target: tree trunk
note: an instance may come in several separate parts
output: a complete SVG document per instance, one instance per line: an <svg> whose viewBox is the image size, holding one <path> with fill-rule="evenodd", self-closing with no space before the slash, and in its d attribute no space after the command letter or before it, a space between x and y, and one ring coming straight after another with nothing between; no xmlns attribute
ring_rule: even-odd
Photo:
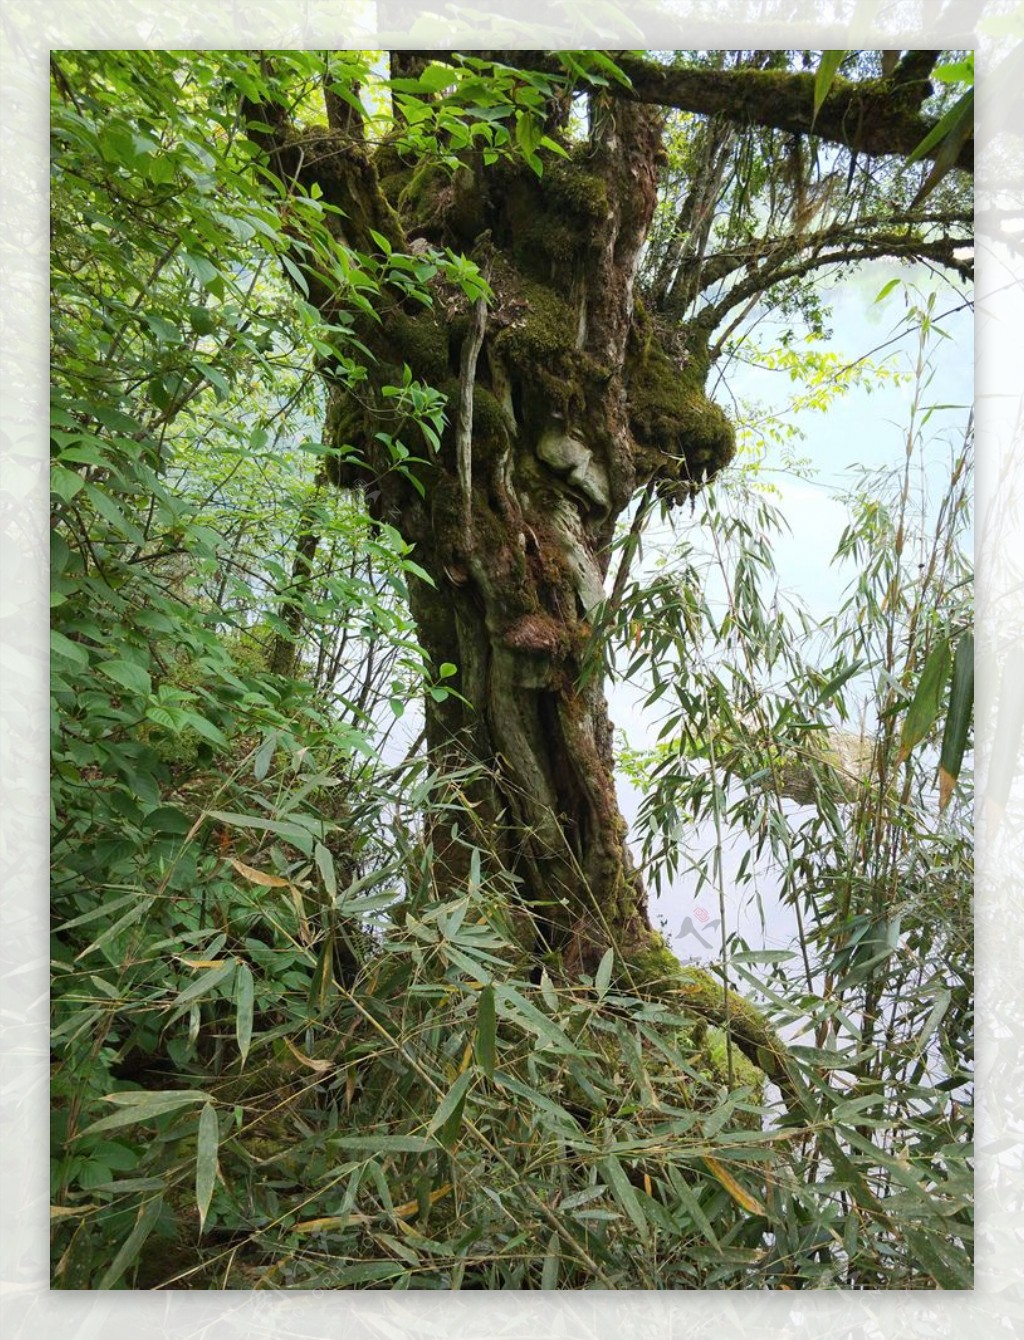
<svg viewBox="0 0 1024 1340"><path fill-rule="evenodd" d="M340 464L335 482L367 485L374 513L397 527L432 580L412 582L411 602L421 641L436 665L455 663L454 696L426 702L428 746L438 767L477 765L472 798L532 912L540 949L559 950L568 971L591 970L611 943L631 959L653 945L643 886L632 865L615 791L611 729L600 674L580 675L604 587L616 522L639 486L653 480L662 495L682 500L732 455L733 435L724 414L705 397L706 347L668 352L653 323L634 303L634 280L654 208L662 116L652 107L595 95L590 102L591 136L562 159L546 159L542 178L520 163L467 161L454 173L406 161L386 143L373 161L339 122L331 155L320 137L317 179L326 199L343 210L346 242L371 250L370 225L400 250L445 245L474 258L494 291L486 316L453 287L436 282L433 309L399 301L381 304L381 327L361 332L379 359L370 376L377 386L402 384L402 366L448 395L448 427L435 460L418 468L419 489L385 451L375 434L407 432L393 399L334 388L324 441L356 449L369 468ZM460 843L437 834L438 882L450 886L464 874ZM305 170L292 142L277 142L278 161Z"/></svg>

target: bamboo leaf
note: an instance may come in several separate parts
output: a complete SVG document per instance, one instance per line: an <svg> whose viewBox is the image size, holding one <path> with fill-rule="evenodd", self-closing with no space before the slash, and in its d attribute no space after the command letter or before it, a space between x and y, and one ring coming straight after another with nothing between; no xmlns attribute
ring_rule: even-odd
<svg viewBox="0 0 1024 1340"><path fill-rule="evenodd" d="M620 1205L633 1223L640 1235L645 1239L649 1236L649 1226L636 1195L618 1159L612 1154L602 1161L601 1166L609 1186Z"/></svg>
<svg viewBox="0 0 1024 1340"><path fill-rule="evenodd" d="M496 1051L496 1019L494 990L493 986L483 986L478 998L477 1027L475 1050L477 1062L488 1079L493 1082Z"/></svg>
<svg viewBox="0 0 1024 1340"><path fill-rule="evenodd" d="M939 801L940 812L946 808L959 775L970 730L974 701L974 637L969 633L960 638L954 658L950 700L942 740L939 775L940 796Z"/></svg>
<svg viewBox="0 0 1024 1340"><path fill-rule="evenodd" d="M906 158L908 165L919 161L942 140L950 134L954 127L960 123L964 116L965 110L970 112L973 119L973 88L965 92L944 114Z"/></svg>
<svg viewBox="0 0 1024 1340"><path fill-rule="evenodd" d="M822 54L815 77L814 88L814 103L812 119L812 127L823 104L831 88L841 64L847 54L846 50L825 50Z"/></svg>
<svg viewBox="0 0 1024 1340"><path fill-rule="evenodd" d="M146 1240L157 1223L163 1203L162 1195L157 1195L141 1205L133 1229L116 1254L109 1267L100 1279L97 1287L102 1290L113 1288L124 1273L136 1260Z"/></svg>
<svg viewBox="0 0 1024 1340"><path fill-rule="evenodd" d="M750 1213L763 1216L767 1214L764 1207L756 1198L746 1191L718 1160L710 1156L703 1156L703 1162L735 1201Z"/></svg>
<svg viewBox="0 0 1024 1340"><path fill-rule="evenodd" d="M317 842L314 849L316 865L328 896L332 899L336 898L337 888L334 861L329 849L321 843Z"/></svg>
<svg viewBox="0 0 1024 1340"><path fill-rule="evenodd" d="M211 992L236 970L236 963L233 959L223 963L220 967L205 971L202 976L179 993L174 1002L177 1011Z"/></svg>
<svg viewBox="0 0 1024 1340"><path fill-rule="evenodd" d="M904 762L914 747L924 739L939 716L945 687L948 677L951 658L949 639L943 636L933 648L927 659L915 693L907 712L902 729L898 762Z"/></svg>
<svg viewBox="0 0 1024 1340"><path fill-rule="evenodd" d="M547 1248L542 1270L541 1285L541 1290L555 1290L558 1286L560 1260L558 1252L559 1242L559 1236L557 1232L553 1232L548 1241Z"/></svg>
<svg viewBox="0 0 1024 1340"><path fill-rule="evenodd" d="M435 1140L427 1137L407 1135L397 1135L391 1136L382 1134L366 1136L344 1136L331 1138L330 1144L343 1150L370 1155L389 1153L423 1153L436 1148Z"/></svg>
<svg viewBox="0 0 1024 1340"><path fill-rule="evenodd" d="M202 1233L216 1183L219 1140L218 1120L216 1110L212 1103L207 1103L201 1111L199 1119L196 1166L196 1200L200 1218L200 1233Z"/></svg>
<svg viewBox="0 0 1024 1340"><path fill-rule="evenodd" d="M246 880L259 886L272 888L287 887L288 881L284 879L258 870L234 858L229 858L229 862Z"/></svg>
<svg viewBox="0 0 1024 1340"><path fill-rule="evenodd" d="M473 1079L472 1071L466 1070L456 1080L449 1091L436 1110L427 1127L429 1133L437 1132L442 1144L449 1149L455 1142L460 1127L467 1093Z"/></svg>
<svg viewBox="0 0 1024 1340"><path fill-rule="evenodd" d="M236 1021L236 1035L243 1069L250 1047L253 1029L254 1007L254 980L252 972L248 964L238 963L235 987Z"/></svg>
<svg viewBox="0 0 1024 1340"><path fill-rule="evenodd" d="M613 948L609 947L602 957L595 974L594 984L596 993L599 999L605 995L609 986L615 957Z"/></svg>
<svg viewBox="0 0 1024 1340"><path fill-rule="evenodd" d="M168 1093L140 1092L125 1094L108 1095L104 1100L116 1104L121 1108L110 1116L102 1118L77 1133L76 1138L143 1122L192 1105L198 1102L209 1102L209 1095L201 1091L182 1090Z"/></svg>
<svg viewBox="0 0 1024 1340"><path fill-rule="evenodd" d="M910 204L912 209L922 202L955 165L962 146L973 136L974 124L974 92L972 88L964 94L913 153L922 155L928 151L924 148L944 125L941 142L930 173Z"/></svg>

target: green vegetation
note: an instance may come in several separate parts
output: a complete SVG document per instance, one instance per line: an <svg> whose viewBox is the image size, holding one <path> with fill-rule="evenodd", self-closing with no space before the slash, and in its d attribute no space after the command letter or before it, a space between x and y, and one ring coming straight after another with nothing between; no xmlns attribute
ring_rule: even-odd
<svg viewBox="0 0 1024 1340"><path fill-rule="evenodd" d="M919 350L902 470L851 489L842 551L859 573L842 609L822 625L778 611L768 536L780 522L749 454L714 486L695 489L734 453L734 428L704 390L713 359L747 351L747 333L696 317L733 311L715 286L678 340L659 300L693 259L676 192L717 154L697 116L675 116L666 133L665 187L636 284L651 308L601 316L628 355L614 368L584 348L579 303L588 236L610 207L595 145L621 74L602 53L571 52L557 71L408 58L385 81L372 53L60 52L52 68L52 1264L55 1289L547 1289L970 1288L972 1273L971 1077L969 431L951 456L940 503L917 509L914 469L927 438L934 299L905 291ZM765 265L762 288L794 327L822 330L824 303L784 238L771 266L755 226L783 218L783 147L749 126L728 145L716 286ZM725 928L713 964L684 967L646 916L646 895L690 867L725 905L774 880L799 926L793 950L753 950ZM598 685L601 670L643 680L662 723L658 750L620 750L620 764L645 789L635 859L626 854ZM581 613L578 568L637 550L627 505L634 485L649 486L639 520L685 497L710 550L680 538L655 576L621 569L614 596ZM606 516L523 444L523 423L581 419L619 490ZM454 463L468 314L485 298L490 326L471 393L474 548L457 543L467 504ZM851 379L788 340L763 354L820 404ZM508 244L482 235L482 180L537 217ZM923 168L894 164L864 186L872 218L911 196ZM866 712L871 761L854 787L827 739ZM579 915L568 890L588 860L612 895ZM725 888L720 854L726 829L750 845L734 887ZM283 171L320 142L324 189ZM929 190L958 219L963 187L950 167ZM805 768L805 813L784 802L793 766ZM862 66L877 90L872 52L844 62L843 97ZM715 55L678 57L682 72L726 73ZM915 219L915 246L932 247L945 224ZM530 781L553 796L540 834ZM458 633L479 661L437 655ZM850 260L875 254L843 220Z"/></svg>

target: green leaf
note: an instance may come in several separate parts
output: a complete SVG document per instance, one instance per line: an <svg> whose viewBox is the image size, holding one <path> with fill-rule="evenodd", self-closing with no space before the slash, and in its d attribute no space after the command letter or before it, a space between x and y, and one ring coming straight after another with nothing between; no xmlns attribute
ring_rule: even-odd
<svg viewBox="0 0 1024 1340"><path fill-rule="evenodd" d="M107 677L122 686L136 693L150 694L153 689L148 673L132 661L103 661L99 667Z"/></svg>
<svg viewBox="0 0 1024 1340"><path fill-rule="evenodd" d="M629 1182L618 1159L613 1154L601 1161L600 1166L608 1184L616 1199L627 1214L642 1238L646 1239L649 1235L649 1226L633 1188Z"/></svg>
<svg viewBox="0 0 1024 1340"><path fill-rule="evenodd" d="M89 656L87 650L79 644L73 642L58 630L51 630L50 637L51 653L62 658L81 668L89 666Z"/></svg>
<svg viewBox="0 0 1024 1340"><path fill-rule="evenodd" d="M436 1148L436 1143L432 1138L408 1135L380 1135L331 1137L329 1142L332 1148L370 1155L381 1153L422 1153Z"/></svg>
<svg viewBox="0 0 1024 1340"><path fill-rule="evenodd" d="M925 155L935 144L939 143L932 169L911 203L911 210L919 205L955 165L962 146L973 136L974 124L974 88L966 92L908 157L908 163Z"/></svg>
<svg viewBox="0 0 1024 1340"><path fill-rule="evenodd" d="M192 824L189 816L176 806L164 805L148 812L142 820L142 827L149 831L165 833L183 836L190 831Z"/></svg>
<svg viewBox="0 0 1024 1340"><path fill-rule="evenodd" d="M874 303L878 303L884 300L902 281L897 277L887 282L880 290L874 299Z"/></svg>
<svg viewBox="0 0 1024 1340"><path fill-rule="evenodd" d="M536 1034L540 1040L565 1053L579 1055L579 1051L562 1029L551 1019L512 987L502 983L496 989L495 998L498 1012L504 1016L513 1018L518 1023Z"/></svg>
<svg viewBox="0 0 1024 1340"><path fill-rule="evenodd" d="M334 860L329 850L321 842L316 842L314 849L315 862L327 893L333 900L336 896L337 889Z"/></svg>
<svg viewBox="0 0 1024 1340"><path fill-rule="evenodd" d="M494 989L490 984L482 988L479 994L477 1016L477 1029L475 1045L476 1059L487 1078L493 1082L496 1053L496 1019Z"/></svg>
<svg viewBox="0 0 1024 1340"><path fill-rule="evenodd" d="M126 1271L136 1260L142 1247L158 1221L163 1203L163 1195L158 1195L141 1204L133 1229L114 1257L110 1265L100 1278L96 1287L101 1290L112 1289Z"/></svg>
<svg viewBox="0 0 1024 1340"><path fill-rule="evenodd" d="M542 1269L541 1290L555 1290L558 1286L560 1260L559 1253L559 1236L558 1232L553 1232L549 1237Z"/></svg>
<svg viewBox="0 0 1024 1340"><path fill-rule="evenodd" d="M196 1166L196 1201L200 1219L200 1233L202 1233L216 1183L219 1140L218 1120L216 1110L212 1103L206 1103L200 1113L198 1128Z"/></svg>
<svg viewBox="0 0 1024 1340"><path fill-rule="evenodd" d="M609 986L615 957L614 949L610 947L603 955L596 972L594 982L595 990L599 999L604 996Z"/></svg>
<svg viewBox="0 0 1024 1340"><path fill-rule="evenodd" d="M232 959L216 968L203 970L199 977L177 995L173 1003L177 1014L184 1007L212 992L236 970L236 962Z"/></svg>
<svg viewBox="0 0 1024 1340"><path fill-rule="evenodd" d="M254 1013L254 980L252 971L248 964L239 962L237 966L235 987L236 1023L236 1036L243 1069L250 1048L253 1029Z"/></svg>
<svg viewBox="0 0 1024 1340"><path fill-rule="evenodd" d="M918 743L925 738L939 716L950 666L951 656L949 640L944 635L938 641L927 658L918 686L907 712L902 729L898 762L903 762Z"/></svg>
<svg viewBox="0 0 1024 1340"><path fill-rule="evenodd" d="M427 1127L429 1133L437 1132L441 1143L450 1150L455 1143L461 1124L463 1110L469 1088L473 1078L472 1070L466 1070L456 1080L436 1110Z"/></svg>
<svg viewBox="0 0 1024 1340"><path fill-rule="evenodd" d="M974 702L974 637L969 632L959 640L954 658L951 690L941 748L939 777L940 791L940 811L946 808L958 778L970 731Z"/></svg>
<svg viewBox="0 0 1024 1340"><path fill-rule="evenodd" d="M916 1258L939 1287L945 1290L964 1291L974 1289L974 1277L972 1264L959 1248L948 1242L948 1226L940 1219L938 1233L907 1224L902 1227L908 1245Z"/></svg>
<svg viewBox="0 0 1024 1340"><path fill-rule="evenodd" d="M177 1111L200 1102L210 1102L209 1095L200 1091L181 1090L170 1092L137 1092L107 1096L105 1101L117 1104L121 1110L99 1120L77 1133L76 1139L87 1135L148 1121L171 1112Z"/></svg>
<svg viewBox="0 0 1024 1340"><path fill-rule="evenodd" d="M220 271L207 257L185 251L182 256L184 262L200 283L209 289L221 280Z"/></svg>
<svg viewBox="0 0 1024 1340"><path fill-rule="evenodd" d="M864 661L856 661L851 665L846 667L827 682L815 699L815 706L828 702L838 691L842 687L864 667Z"/></svg>
<svg viewBox="0 0 1024 1340"><path fill-rule="evenodd" d="M700 1230L716 1249L718 1248L718 1238L695 1193L682 1175L670 1166L669 1174L672 1187L680 1203L680 1207L686 1214L691 1222Z"/></svg>
<svg viewBox="0 0 1024 1340"><path fill-rule="evenodd" d="M85 485L85 480L80 474L59 464L52 464L50 470L50 490L66 502L70 502Z"/></svg>
<svg viewBox="0 0 1024 1340"><path fill-rule="evenodd" d="M814 101L812 119L812 126L831 88L841 64L848 52L844 50L825 50L822 54L815 77L814 86Z"/></svg>

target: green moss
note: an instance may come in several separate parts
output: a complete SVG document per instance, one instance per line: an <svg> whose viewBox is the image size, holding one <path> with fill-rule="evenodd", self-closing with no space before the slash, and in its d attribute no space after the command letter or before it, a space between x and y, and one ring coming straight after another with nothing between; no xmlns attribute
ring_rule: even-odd
<svg viewBox="0 0 1024 1340"><path fill-rule="evenodd" d="M729 1047L726 1033L717 1027L708 1026L704 1033L701 1047L694 1060L694 1066L720 1084L729 1084ZM732 1079L735 1087L751 1087L756 1101L760 1101L763 1091L764 1073L746 1058L734 1044L732 1051Z"/></svg>
<svg viewBox="0 0 1024 1340"><path fill-rule="evenodd" d="M388 327L396 350L412 369L415 375L431 384L436 384L449 374L449 351L448 330L434 310L425 310L412 316L399 311L391 316Z"/></svg>
<svg viewBox="0 0 1024 1340"><path fill-rule="evenodd" d="M546 168L543 181L545 199L553 205L569 211L581 220L597 220L607 216L609 209L608 187L604 178L587 170L575 156L567 159L557 159Z"/></svg>
<svg viewBox="0 0 1024 1340"><path fill-rule="evenodd" d="M704 386L708 370L707 358L698 353L684 366L668 356L651 330L641 322L632 340L627 362L630 427L639 444L638 463L640 477L657 475L665 482L678 482L688 490L729 462L735 451L735 433L723 410L707 397Z"/></svg>
<svg viewBox="0 0 1024 1340"><path fill-rule="evenodd" d="M445 191L450 185L448 174L435 163L425 158L412 172L398 197L398 209L402 218L424 226L437 220L443 208Z"/></svg>
<svg viewBox="0 0 1024 1340"><path fill-rule="evenodd" d="M645 945L637 949L631 950L624 964L624 984L637 991L660 994L678 985L683 969L679 960L669 947L663 936L655 932L651 932Z"/></svg>
<svg viewBox="0 0 1024 1340"><path fill-rule="evenodd" d="M501 406L496 398L488 389L477 382L473 389L473 446L476 460L482 447L489 458L495 448L502 449L508 445L508 428L505 416Z"/></svg>
<svg viewBox="0 0 1024 1340"><path fill-rule="evenodd" d="M513 323L500 333L495 342L495 348L503 360L517 371L526 394L535 398L539 414L546 419L554 409L565 414L572 410L581 410L584 402L583 382L588 362L575 347L576 317L573 307L548 285L519 277L514 287L525 305Z"/></svg>

